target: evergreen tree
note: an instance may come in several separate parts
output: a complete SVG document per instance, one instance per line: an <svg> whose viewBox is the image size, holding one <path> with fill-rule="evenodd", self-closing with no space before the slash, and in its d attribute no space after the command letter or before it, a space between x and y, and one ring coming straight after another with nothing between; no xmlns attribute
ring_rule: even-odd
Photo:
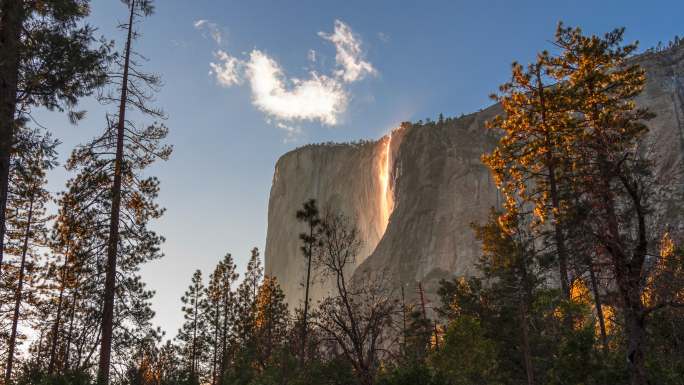
<svg viewBox="0 0 684 385"><path fill-rule="evenodd" d="M44 326L49 348L47 370L48 376L54 375L56 369L63 370L69 367L68 359L73 336L78 304L78 290L83 276L88 268L83 250L89 245L91 227L92 223L91 219L79 211L80 207L73 194L62 194L58 200L59 208L52 234L51 249L53 258L48 263L43 285L47 311L54 314L54 320Z"/></svg>
<svg viewBox="0 0 684 385"><path fill-rule="evenodd" d="M160 83L159 76L142 72L133 58L132 44L138 33L134 31L137 20L152 14L154 9L152 0L123 0L129 11L127 23L122 25L127 34L123 55L115 60L116 67L108 78L113 89L112 93L103 95L102 101L118 104L118 111L113 117L107 116L107 131L103 137L95 141L82 152L84 157L94 157L98 160L104 154L115 154L111 160L113 170L110 181L111 203L109 210L109 228L107 240L107 257L102 320L101 324L102 334L98 370L98 385L107 385L109 381L115 310L117 264L126 262L117 260L122 249L127 247L121 242L129 228L121 222L127 222L126 218L122 218L122 211L129 209L135 210L135 215L130 218L136 226L147 218L161 216L161 211L144 196L156 197L158 182L155 178L141 180L136 172L152 163L156 159L167 159L171 151L170 147L158 144L168 133L166 126L155 124L142 128L135 127L126 117L126 113L129 108L134 108L143 114L158 118L164 117L163 112L148 105ZM151 247L153 252L159 239L153 236ZM136 187L142 194L127 192L131 187Z"/></svg>
<svg viewBox="0 0 684 385"><path fill-rule="evenodd" d="M288 331L289 319L287 305L284 301L284 294L277 281L274 277L265 276L258 290L256 301L256 308L255 323L254 327L257 351L257 359L262 371L269 365L273 355L285 340Z"/></svg>
<svg viewBox="0 0 684 385"><path fill-rule="evenodd" d="M89 0L49 0L45 1L1 0L0 5L0 51L3 59L0 63L0 272L3 261L10 168L10 156L17 152L18 134L21 124L25 121L32 106L41 106L53 110L73 109L79 98L89 94L105 80L104 67L108 58L108 43L94 48L94 29L81 21L90 13ZM83 115L80 111L69 116L75 120Z"/></svg>
<svg viewBox="0 0 684 385"><path fill-rule="evenodd" d="M636 146L648 129L643 122L653 117L649 111L636 107L634 99L644 89L645 77L643 69L627 60L637 48L636 44L622 45L624 29L617 29L602 36L585 36L579 28L569 28L559 25L554 43L563 50L553 64L552 75L562 83L568 95L574 123L580 130L568 147L569 156L576 160L573 172L581 176L575 186L589 210L586 224L596 240L595 246L609 262L610 273L614 275L624 321L627 344L627 356L632 384L645 384L649 382L646 370L646 354L647 321L653 311L672 304L644 304L644 283L649 279L649 257L659 238L653 228L649 215L653 202L651 164L638 150Z"/></svg>
<svg viewBox="0 0 684 385"><path fill-rule="evenodd" d="M492 290L497 291L496 298L500 301L504 301L505 305L511 304L513 313L517 315L515 319L520 338L519 343L522 353L522 366L525 370L526 381L528 385L536 384L530 329L530 315L535 294L540 283L534 246L534 240L525 229L525 224L516 212L514 207L508 207L507 223L501 222L499 214L493 212L490 217L490 221L483 226L475 226L476 236L483 244L482 270L486 278L493 279Z"/></svg>
<svg viewBox="0 0 684 385"><path fill-rule="evenodd" d="M3 287L13 288L13 306L5 372L5 384L11 384L18 333L18 325L22 315L22 307L27 296L25 287L28 276L36 267L38 248L47 246L47 229L46 225L50 218L46 213L47 207L52 195L46 189L47 179L46 172L56 164L56 147L58 143L48 134L41 133L37 130L31 130L24 128L19 134L20 145L17 154L13 159L8 204L8 240L6 253L16 257L17 263L11 274L13 283L3 282Z"/></svg>
<svg viewBox="0 0 684 385"><path fill-rule="evenodd" d="M237 342L244 347L254 345L255 330L254 326L255 322L257 299L258 292L263 278L263 270L259 253L258 248L253 248L246 269L243 279L237 289L237 318L235 323Z"/></svg>
<svg viewBox="0 0 684 385"><path fill-rule="evenodd" d="M564 190L573 183L572 174L568 169L573 159L568 159L566 148L575 132L566 108L567 97L563 92L564 88L548 84L548 64L552 59L546 51L538 54L536 62L528 66L526 70L518 63L513 63L512 80L500 87L502 95L493 97L503 106L504 113L488 122L488 127L503 130L503 135L494 151L490 154L483 156L483 161L491 170L498 186L505 195L507 208L519 205L518 199L533 206L537 218L536 225L542 224L550 217L559 270L559 279L563 298L570 299L570 283L568 253L566 241L566 231L563 220L567 204L564 203Z"/></svg>
<svg viewBox="0 0 684 385"><path fill-rule="evenodd" d="M236 291L235 311L233 320L234 344L231 370L226 370L224 375L229 382L240 384L248 384L256 374L256 370L258 359L257 355L258 347L256 322L257 312L257 296L263 277L263 270L258 249L253 247L243 279Z"/></svg>
<svg viewBox="0 0 684 385"><path fill-rule="evenodd" d="M103 207L107 201L102 197L99 182L103 181L103 174L96 175L86 168L67 183L67 191L61 194L58 201L59 209L53 229L51 245L52 259L48 261L42 283L45 311L50 315L40 327L45 337L45 362L37 366L47 368L47 376L68 372L78 372L82 369L91 365L90 360L99 344L98 324L101 310L102 256L106 229L103 225ZM78 171L80 166L71 162L66 165L69 170Z"/></svg>
<svg viewBox="0 0 684 385"><path fill-rule="evenodd" d="M300 234L300 238L303 244L301 248L303 254L306 259L306 266L305 291L303 317L301 325L301 346L302 350L300 358L302 364L304 363L306 356L307 337L308 327L309 295L313 254L314 248L317 242L317 234L321 223L315 199L311 199L304 203L303 208L296 212L296 217L298 221L303 222L307 225L308 231Z"/></svg>
<svg viewBox="0 0 684 385"><path fill-rule="evenodd" d="M233 323L236 317L236 297L232 287L239 277L231 254L226 254L223 259L219 262L210 277L207 289L207 307L205 314L208 319L210 344L212 348L211 361L211 385L224 384L225 375L231 360L231 354L234 347L234 330L232 330Z"/></svg>
<svg viewBox="0 0 684 385"><path fill-rule="evenodd" d="M184 360L187 364L187 369L191 378L194 383L200 384L206 379L205 370L205 362L207 358L207 354L206 346L208 335L205 313L207 306L207 301L205 288L202 281L202 274L200 270L196 270L192 277L192 281L185 293L181 298L183 304L182 309L185 321L178 333L177 338L181 344L180 350Z"/></svg>
<svg viewBox="0 0 684 385"><path fill-rule="evenodd" d="M113 317L112 347L119 361L109 361L114 365L127 365L127 355L132 354L133 343L151 332L151 320L154 314L150 307L150 301L154 293L146 288L139 275L141 264L162 257L160 246L165 239L149 229L149 223L163 215L164 210L155 203L159 189L159 181L153 176L142 177L144 170L157 159L166 159L171 149L161 143L167 132L164 126L152 125L140 130L127 127L126 154L122 176L120 230L117 234L118 241L117 246ZM103 311L107 309L107 273L111 271L107 254L114 196L111 189L116 160L112 155L116 140L115 130L108 129L103 135L76 149L67 163L67 170L77 173L68 183L68 190L65 194L77 219L87 224L87 231L77 245L78 264L83 269L78 278L79 282L74 300L85 314L76 314L76 320L82 323L80 330L81 338L77 342L78 357L74 365L90 364L94 349L98 348L104 353L103 349L105 329L101 327Z"/></svg>

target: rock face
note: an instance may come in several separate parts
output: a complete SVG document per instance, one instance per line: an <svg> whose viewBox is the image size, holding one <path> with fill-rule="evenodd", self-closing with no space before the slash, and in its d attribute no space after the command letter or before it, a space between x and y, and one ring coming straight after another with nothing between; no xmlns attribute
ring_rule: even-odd
<svg viewBox="0 0 684 385"><path fill-rule="evenodd" d="M338 210L353 218L363 238L364 244L361 251L361 259L372 253L384 233L387 220L383 207L389 204L390 192L384 193L383 179L379 178L386 168L387 138L379 141L354 144L310 145L285 154L277 161L269 203L268 231L265 255L266 274L277 277L290 305L296 304L303 296L302 285L306 270L305 259L302 254L299 234L306 231L306 226L296 220L296 212L309 198L315 198L321 210L329 209ZM314 272L315 281L311 292L314 303L326 293L327 287Z"/></svg>
<svg viewBox="0 0 684 385"><path fill-rule="evenodd" d="M285 154L276 164L269 204L267 241L265 253L267 274L277 277L292 308L304 302L302 285L306 270L298 236L306 227L296 221L295 213L307 199L316 198L320 207L331 207L353 218L365 244L356 264L356 271L386 271L395 289L404 287L408 297L414 294L417 284L421 283L429 296L434 296L441 278L475 274L475 260L481 251L469 224L484 221L491 207L499 207L500 197L487 169L479 160L482 154L491 150L497 144L494 135L484 128L484 123L502 111L497 104L482 111L456 119L421 125L405 125L377 141L358 144L309 145ZM657 209L666 223L681 226L684 210L681 205L684 188L684 45L662 52L644 54L634 59L647 71L647 86L636 102L656 113L656 118L648 122L650 130L641 147L654 161L659 193ZM325 296L331 286L318 276L311 290L313 303Z"/></svg>

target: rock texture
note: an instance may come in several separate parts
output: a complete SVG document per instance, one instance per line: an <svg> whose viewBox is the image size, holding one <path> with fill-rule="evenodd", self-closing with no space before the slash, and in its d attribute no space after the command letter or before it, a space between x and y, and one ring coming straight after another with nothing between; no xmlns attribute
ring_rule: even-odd
<svg viewBox="0 0 684 385"><path fill-rule="evenodd" d="M305 261L300 251L298 235L305 228L295 220L295 213L305 200L315 197L321 207L330 206L353 217L365 243L355 270L387 271L395 288L404 287L408 296L412 296L419 281L430 296L435 295L440 278L474 274L479 247L470 227L471 223L484 221L490 208L499 206L500 197L487 169L480 161L480 156L494 147L497 139L484 128L484 122L500 112L500 107L495 105L480 112L434 124L406 125L377 141L358 144L338 144L310 145L285 154L276 165L269 205L267 242L265 253L267 274L278 277L291 308L302 303ZM684 193L684 45L662 52L645 54L635 58L647 71L647 86L636 102L654 111L657 117L648 123L650 131L641 148L654 160L657 182L660 187L657 207L664 225L680 226L684 213L681 202ZM330 288L319 276L312 289L313 302L323 297Z"/></svg>

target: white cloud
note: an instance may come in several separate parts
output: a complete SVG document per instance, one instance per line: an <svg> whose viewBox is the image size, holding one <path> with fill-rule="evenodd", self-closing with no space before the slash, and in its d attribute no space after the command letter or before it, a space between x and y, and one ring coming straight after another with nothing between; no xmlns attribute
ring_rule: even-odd
<svg viewBox="0 0 684 385"><path fill-rule="evenodd" d="M324 32L319 32L319 36L332 42L336 48L336 62L339 68L335 71L336 76L340 77L344 82L352 82L363 79L367 75L375 75L377 71L370 62L365 61L363 55L361 48L361 40L356 36L348 25L339 20L335 20L334 31L331 35Z"/></svg>
<svg viewBox="0 0 684 385"><path fill-rule="evenodd" d="M266 114L268 122L286 132L286 141L293 141L303 132L299 126L286 123L301 121L319 122L330 126L338 124L340 117L346 110L350 96L345 85L363 79L366 75L377 74L375 68L363 58L360 41L347 25L337 19L333 34L318 34L335 45L337 69L329 76L310 70L305 79L288 78L279 63L262 51L254 49L243 59L237 58L220 49L214 53L216 61L210 63L210 75L214 77L219 85L226 87L240 84L246 79L251 91L253 105ZM194 24L197 29L210 29L210 23L205 20L199 20ZM317 63L317 53L312 48L306 56L311 63Z"/></svg>
<svg viewBox="0 0 684 385"><path fill-rule="evenodd" d="M338 116L346 109L347 101L347 94L339 82L332 78L311 71L309 80L292 79L289 86L281 68L277 62L264 53L258 50L253 50L246 65L246 75L250 83L254 105L262 111L275 118L286 121L301 120L319 121L324 124L335 125L338 121Z"/></svg>
<svg viewBox="0 0 684 385"><path fill-rule="evenodd" d="M212 39L216 44L221 45L223 41L223 34L221 28L215 23L209 21L205 19L201 19L194 22L194 27L198 30L206 31Z"/></svg>
<svg viewBox="0 0 684 385"><path fill-rule="evenodd" d="M296 126L288 125L282 122L275 122L275 126L285 131L284 143L288 143L297 141L299 137L303 134L301 127Z"/></svg>
<svg viewBox="0 0 684 385"><path fill-rule="evenodd" d="M244 63L221 49L213 54L217 60L217 62L209 62L210 68L209 74L215 77L218 84L225 87L229 87L237 84L241 84L242 80L239 72L240 72L244 64Z"/></svg>

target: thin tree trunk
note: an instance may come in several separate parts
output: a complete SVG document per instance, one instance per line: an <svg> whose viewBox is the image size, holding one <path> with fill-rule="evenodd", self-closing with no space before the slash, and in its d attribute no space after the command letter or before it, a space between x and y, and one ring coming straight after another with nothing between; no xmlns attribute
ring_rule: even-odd
<svg viewBox="0 0 684 385"><path fill-rule="evenodd" d="M559 272L561 289L564 299L570 299L570 293L568 267L568 255L565 242L565 238L558 213L560 212L560 205L559 196L555 174L555 166L548 166L549 176L550 192L554 214L554 239L556 243L559 261Z"/></svg>
<svg viewBox="0 0 684 385"><path fill-rule="evenodd" d="M52 375L54 373L54 369L58 339L60 322L61 322L61 318L64 290L65 292L66 269L68 261L68 247L64 256L65 258L61 271L61 279L60 290L58 300L58 305L55 320L53 327L53 333L52 337L51 346L50 358L48 368L48 375Z"/></svg>
<svg viewBox="0 0 684 385"><path fill-rule="evenodd" d="M28 243L30 236L31 227L33 212L33 206L34 198L32 194L30 199L27 220L22 248L22 253L19 274L15 296L15 304L12 322L12 327L11 334L8 345L8 353L5 377L5 384L9 385L11 380L16 343L17 329L19 318L22 299L22 294L26 263L26 259L28 248Z"/></svg>
<svg viewBox="0 0 684 385"><path fill-rule="evenodd" d="M642 208L640 198L635 192L630 190L630 186L622 181L630 196L634 205L637 218L639 239L632 255L627 255L619 229L619 220L615 209L616 205L612 193L610 182L615 176L615 172L606 160L606 156L600 153L599 157L601 178L601 183L599 187L599 196L602 201L606 222L604 240L606 247L612 258L616 282L621 295L624 309L625 332L628 344L627 356L631 381L632 385L648 385L645 362L646 314L641 296L642 292L641 284L643 267L647 250L645 215Z"/></svg>
<svg viewBox="0 0 684 385"><path fill-rule="evenodd" d="M215 309L214 326L214 345L212 363L212 385L216 385L216 378L217 362L219 343L218 339L219 329L219 325L220 305Z"/></svg>
<svg viewBox="0 0 684 385"><path fill-rule="evenodd" d="M198 303L197 296L195 296L194 312L193 329L192 351L191 364L191 374L194 379L196 372L196 349L197 327L197 311ZM196 289L197 291L197 284Z"/></svg>
<svg viewBox="0 0 684 385"><path fill-rule="evenodd" d="M305 300L303 317L302 328L302 341L300 361L300 365L303 366L305 362L306 354L306 349L308 333L308 314L309 298L310 280L312 260L313 246L311 239L313 239L313 232L314 228L310 225L310 239L308 247L307 264L307 271L305 289Z"/></svg>
<svg viewBox="0 0 684 385"><path fill-rule="evenodd" d="M609 350L607 334L605 323L604 312L603 314L602 304L598 282L594 269L593 264L590 260L588 266L589 268L590 280L594 297L595 306L598 320L602 344L603 351L606 356Z"/></svg>
<svg viewBox="0 0 684 385"><path fill-rule="evenodd" d="M69 327L67 334L67 338L65 344L65 351L62 368L64 370L69 370L70 352L70 347L72 342L75 314L77 304L78 294L78 288L74 291L70 314Z"/></svg>
<svg viewBox="0 0 684 385"><path fill-rule="evenodd" d="M224 378L225 376L228 358L228 345L227 341L228 317L228 296L230 295L227 291L224 293L223 314L222 343L221 361L219 377L219 384L224 385ZM228 274L224 282L228 282ZM230 290L228 287L226 290Z"/></svg>
<svg viewBox="0 0 684 385"><path fill-rule="evenodd" d="M549 142L547 133L547 161L548 178L551 201L552 201L553 214L554 238L556 245L558 255L559 269L559 275L562 295L566 300L570 299L570 291L568 279L568 254L565 242L565 239L559 216L560 212L560 201L556 175L556 166L554 156L550 148L553 144ZM545 93L543 85L539 65L536 69L537 90L541 107L540 111L542 124L545 126L545 131L548 132L545 99Z"/></svg>
<svg viewBox="0 0 684 385"><path fill-rule="evenodd" d="M15 1L10 0L1 2L0 17L0 50L2 58L0 62L0 275L1 277L4 252L4 243L6 228L6 211L8 195L10 169L10 154L14 143L15 119L17 100L18 77L20 57L19 52L19 43L24 16L23 1Z"/></svg>
<svg viewBox="0 0 684 385"><path fill-rule="evenodd" d="M102 339L100 350L98 373L98 385L108 385L111 355L115 293L116 285L116 269L119 235L119 221L120 213L123 158L125 116L127 102L129 69L133 26L133 20L135 12L136 0L131 0L124 63L117 129L117 141L114 178L112 189L112 202L109 235L107 253L107 265L104 298L104 305L102 323Z"/></svg>
<svg viewBox="0 0 684 385"><path fill-rule="evenodd" d="M40 369L41 363L42 352L44 336L44 331L41 327L40 338L39 336L38 346L34 361L34 365Z"/></svg>

